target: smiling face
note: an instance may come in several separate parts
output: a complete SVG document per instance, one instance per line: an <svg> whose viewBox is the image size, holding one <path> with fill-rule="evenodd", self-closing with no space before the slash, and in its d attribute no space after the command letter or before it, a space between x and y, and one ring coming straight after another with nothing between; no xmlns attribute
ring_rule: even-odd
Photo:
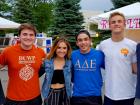
<svg viewBox="0 0 140 105"><path fill-rule="evenodd" d="M68 48L65 42L59 42L56 50L56 57L63 58L65 57L68 51Z"/></svg>
<svg viewBox="0 0 140 105"><path fill-rule="evenodd" d="M19 37L21 45L21 47L25 50L30 50L31 49L33 44L34 44L35 40L35 34L33 30L27 29L23 29L20 33Z"/></svg>
<svg viewBox="0 0 140 105"><path fill-rule="evenodd" d="M109 21L109 27L112 32L112 34L113 34L116 35L114 34L119 35L120 33L120 36L122 32L123 33L125 29L125 21L123 17L119 15L118 15L111 17Z"/></svg>
<svg viewBox="0 0 140 105"><path fill-rule="evenodd" d="M77 43L77 45L80 49L81 53L88 53L90 51L91 45L91 38L89 38L89 36L84 33L82 33L78 35L77 38L76 45Z"/></svg>

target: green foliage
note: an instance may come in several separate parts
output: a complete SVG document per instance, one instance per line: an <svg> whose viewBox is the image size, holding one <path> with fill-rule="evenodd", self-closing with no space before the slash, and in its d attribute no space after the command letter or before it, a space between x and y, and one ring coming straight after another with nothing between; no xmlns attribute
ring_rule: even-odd
<svg viewBox="0 0 140 105"><path fill-rule="evenodd" d="M13 17L14 21L15 21L19 23L30 23L34 24L37 28L39 32L47 32L48 28L51 23L53 18L52 14L53 4L51 1L52 0L15 0L15 4L13 8Z"/></svg>
<svg viewBox="0 0 140 105"><path fill-rule="evenodd" d="M89 27L90 30L94 30L97 31L98 29L98 25L94 24L91 23Z"/></svg>
<svg viewBox="0 0 140 105"><path fill-rule="evenodd" d="M136 2L140 2L140 0L111 0L115 8L119 8L125 6Z"/></svg>
<svg viewBox="0 0 140 105"><path fill-rule="evenodd" d="M53 4L49 3L40 3L34 8L33 9L34 23L36 26L39 32L47 32L48 28L51 24L53 19L52 11L53 7Z"/></svg>
<svg viewBox="0 0 140 105"><path fill-rule="evenodd" d="M0 0L0 16L3 17L4 17L4 13L9 12L11 10L11 6L8 4L7 0Z"/></svg>
<svg viewBox="0 0 140 105"><path fill-rule="evenodd" d="M13 12L13 14L14 18L13 16L14 21L18 22L19 23L27 23L25 22L32 23L33 21L33 19L32 8L30 0L15 0L15 6Z"/></svg>
<svg viewBox="0 0 140 105"><path fill-rule="evenodd" d="M55 6L55 8L53 12L54 17L54 21L52 26L50 28L50 33L53 37L53 35L64 36L71 36L67 38L71 43L75 42L75 38L74 38L76 33L83 28L82 24L84 23L83 18L83 16L81 12L79 11L81 8L79 2L80 4L80 0L54 0Z"/></svg>
<svg viewBox="0 0 140 105"><path fill-rule="evenodd" d="M79 12L80 8L79 2L81 1L79 0L55 0L55 5L54 16L54 20L53 31L52 29L53 33L54 34L65 35L69 34L67 35L75 35L79 30L83 28L81 25L83 24L83 17L81 12Z"/></svg>

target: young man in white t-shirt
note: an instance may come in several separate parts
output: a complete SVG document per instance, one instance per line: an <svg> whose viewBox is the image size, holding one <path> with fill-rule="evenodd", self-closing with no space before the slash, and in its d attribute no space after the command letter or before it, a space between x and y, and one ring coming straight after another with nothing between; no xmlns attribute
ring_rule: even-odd
<svg viewBox="0 0 140 105"><path fill-rule="evenodd" d="M99 46L99 49L103 51L105 55L105 92L104 105L134 105L135 93L136 78L134 73L136 72L136 53L135 55L136 49L136 42L126 38L124 38L125 24L125 18L123 14L118 12L113 12L115 13L110 14L109 21L109 27L111 31L112 36L108 39L103 41Z"/></svg>

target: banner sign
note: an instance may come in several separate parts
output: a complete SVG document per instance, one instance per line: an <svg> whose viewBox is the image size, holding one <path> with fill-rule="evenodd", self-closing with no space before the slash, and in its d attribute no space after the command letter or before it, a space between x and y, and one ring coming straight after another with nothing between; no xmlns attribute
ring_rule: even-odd
<svg viewBox="0 0 140 105"><path fill-rule="evenodd" d="M126 29L140 29L140 17L130 17L132 18L127 18L126 21ZM109 24L108 19L103 19L103 18L99 21L98 25L98 29L107 30L109 29Z"/></svg>

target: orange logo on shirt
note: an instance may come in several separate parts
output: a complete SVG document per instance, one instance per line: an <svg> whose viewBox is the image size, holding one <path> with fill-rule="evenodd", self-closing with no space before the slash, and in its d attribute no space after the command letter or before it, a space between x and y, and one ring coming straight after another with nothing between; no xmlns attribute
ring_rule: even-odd
<svg viewBox="0 0 140 105"><path fill-rule="evenodd" d="M122 55L127 56L129 52L129 50L125 48L122 48L121 50L121 54L124 54Z"/></svg>

